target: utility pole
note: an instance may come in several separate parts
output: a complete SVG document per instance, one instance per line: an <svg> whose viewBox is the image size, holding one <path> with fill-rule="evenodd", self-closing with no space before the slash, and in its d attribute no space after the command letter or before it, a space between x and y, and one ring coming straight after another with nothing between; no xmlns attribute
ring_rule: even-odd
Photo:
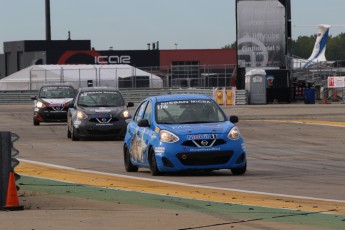
<svg viewBox="0 0 345 230"><path fill-rule="evenodd" d="M46 40L49 41L51 40L51 30L50 13L50 0L45 0L45 10L46 32Z"/></svg>

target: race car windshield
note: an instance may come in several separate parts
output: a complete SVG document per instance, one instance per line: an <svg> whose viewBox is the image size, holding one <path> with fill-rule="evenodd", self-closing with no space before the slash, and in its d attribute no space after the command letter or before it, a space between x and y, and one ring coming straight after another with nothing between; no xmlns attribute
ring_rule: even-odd
<svg viewBox="0 0 345 230"><path fill-rule="evenodd" d="M113 107L124 106L124 101L122 97L119 93L110 91L108 92L85 92L80 94L78 102L78 105L85 107Z"/></svg>
<svg viewBox="0 0 345 230"><path fill-rule="evenodd" d="M181 101L173 101L158 103L156 105L156 119L157 123L162 124L178 124L201 123L223 122L227 120L224 114L216 103L210 100L185 100Z"/></svg>
<svg viewBox="0 0 345 230"><path fill-rule="evenodd" d="M75 94L75 90L71 87L44 87L40 90L39 97L42 98L50 99L65 98L74 98Z"/></svg>

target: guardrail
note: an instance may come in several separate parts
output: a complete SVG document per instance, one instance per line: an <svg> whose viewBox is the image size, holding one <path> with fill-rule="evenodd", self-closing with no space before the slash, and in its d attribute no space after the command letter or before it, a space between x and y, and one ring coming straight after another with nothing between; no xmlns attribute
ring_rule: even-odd
<svg viewBox="0 0 345 230"><path fill-rule="evenodd" d="M12 90L8 91L0 91L0 104L25 104L32 103L31 96L37 95L37 92L39 91L31 90L27 90L21 91Z"/></svg>
<svg viewBox="0 0 345 230"><path fill-rule="evenodd" d="M152 96L168 94L192 94L190 93L204 94L208 95L212 97L213 93L212 89L199 89L195 88L185 89L178 89L162 88L160 89L120 89L120 90L126 102L130 101L136 103L138 103L145 98L149 96ZM28 104L32 103L31 96L37 95L38 91L36 90L24 90L18 91L12 90L10 91L0 91L0 104Z"/></svg>

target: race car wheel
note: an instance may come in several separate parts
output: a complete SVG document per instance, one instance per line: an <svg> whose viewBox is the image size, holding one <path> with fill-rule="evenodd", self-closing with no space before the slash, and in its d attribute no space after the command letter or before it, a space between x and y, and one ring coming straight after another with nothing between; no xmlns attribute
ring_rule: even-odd
<svg viewBox="0 0 345 230"><path fill-rule="evenodd" d="M243 175L246 171L247 166L245 163L245 166L241 168L237 168L231 169L232 174L235 175Z"/></svg>
<svg viewBox="0 0 345 230"><path fill-rule="evenodd" d="M79 137L76 130L75 131L74 127L72 123L71 129L72 127L71 136L72 141L79 141Z"/></svg>
<svg viewBox="0 0 345 230"><path fill-rule="evenodd" d="M71 133L68 127L67 128L67 138L71 138Z"/></svg>
<svg viewBox="0 0 345 230"><path fill-rule="evenodd" d="M36 126L40 125L40 123L34 116L33 121L34 126Z"/></svg>
<svg viewBox="0 0 345 230"><path fill-rule="evenodd" d="M151 175L155 176L160 175L161 175L161 173L158 168L157 165L155 154L153 149L151 148L149 152L149 165L151 173Z"/></svg>
<svg viewBox="0 0 345 230"><path fill-rule="evenodd" d="M136 172L138 171L138 167L133 165L131 162L130 157L130 155L128 147L125 147L124 150L124 160L125 168L127 172Z"/></svg>

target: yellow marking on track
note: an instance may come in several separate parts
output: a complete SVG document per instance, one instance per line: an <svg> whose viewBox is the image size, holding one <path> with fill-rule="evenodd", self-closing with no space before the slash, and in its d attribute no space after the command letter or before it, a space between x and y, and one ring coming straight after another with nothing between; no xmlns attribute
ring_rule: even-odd
<svg viewBox="0 0 345 230"><path fill-rule="evenodd" d="M341 127L345 127L345 122L336 122L330 121L312 120L259 120L262 121L272 122L289 123L303 124L320 125L330 126ZM252 121L254 121L253 119Z"/></svg>
<svg viewBox="0 0 345 230"><path fill-rule="evenodd" d="M16 168L17 173L23 175L61 181L71 183L83 184L85 185L115 189L126 190L186 198L218 202L276 208L306 211L307 212L324 212L345 215L345 202L329 200L321 200L310 198L300 198L267 194L258 194L247 192L229 190L207 187L207 188L190 185L181 184L157 181L145 180L138 178L109 174L86 171L78 170L70 168L65 168L49 165L38 164L31 162L22 162Z"/></svg>

